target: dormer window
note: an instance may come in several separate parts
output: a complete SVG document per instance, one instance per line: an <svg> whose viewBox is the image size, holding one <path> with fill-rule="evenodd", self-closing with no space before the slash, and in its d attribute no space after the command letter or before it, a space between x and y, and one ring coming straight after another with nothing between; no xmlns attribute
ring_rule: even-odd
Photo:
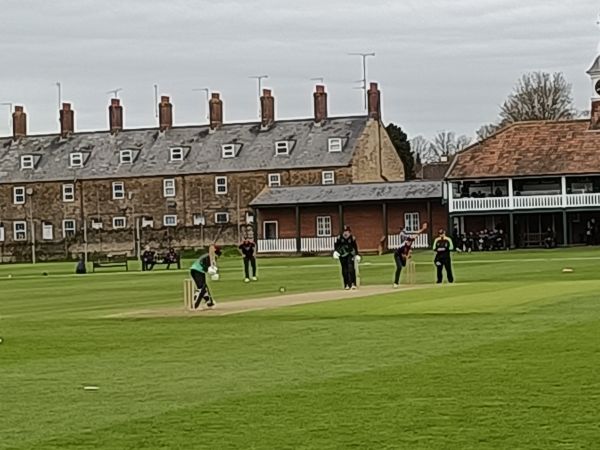
<svg viewBox="0 0 600 450"><path fill-rule="evenodd" d="M235 144L224 144L226 145L222 145L222 157L225 158L234 158L236 155L236 151Z"/></svg>
<svg viewBox="0 0 600 450"><path fill-rule="evenodd" d="M343 143L341 138L329 138L328 141L328 151L332 153L336 152L340 152L342 151Z"/></svg>
<svg viewBox="0 0 600 450"><path fill-rule="evenodd" d="M289 155L290 147L291 146L289 141L277 141L275 145L275 152L276 156L285 155Z"/></svg>
<svg viewBox="0 0 600 450"><path fill-rule="evenodd" d="M178 162L183 161L184 157L184 149L181 147L174 147L170 149L170 162Z"/></svg>
<svg viewBox="0 0 600 450"><path fill-rule="evenodd" d="M121 150L120 153L120 164L132 164L133 160L133 151L131 150Z"/></svg>
<svg viewBox="0 0 600 450"><path fill-rule="evenodd" d="M83 167L83 154L80 152L74 152L76 153L71 153L69 156L69 165L71 168L82 167Z"/></svg>
<svg viewBox="0 0 600 450"><path fill-rule="evenodd" d="M33 169L34 167L34 156L32 155L24 155L22 156L21 157L21 169L25 170L28 169Z"/></svg>

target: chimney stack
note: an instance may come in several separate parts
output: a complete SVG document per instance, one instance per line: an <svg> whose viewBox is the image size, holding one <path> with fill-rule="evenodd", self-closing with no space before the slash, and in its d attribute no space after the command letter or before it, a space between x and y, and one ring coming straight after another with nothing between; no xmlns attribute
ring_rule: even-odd
<svg viewBox="0 0 600 450"><path fill-rule="evenodd" d="M118 132L123 130L123 108L120 104L120 100L116 98L111 99L111 104L108 109L109 111L109 122L110 130L111 134L117 134Z"/></svg>
<svg viewBox="0 0 600 450"><path fill-rule="evenodd" d="M273 125L275 121L275 100L270 89L263 89L263 94L260 99L261 109L261 127L265 129Z"/></svg>
<svg viewBox="0 0 600 450"><path fill-rule="evenodd" d="M212 131L220 127L223 123L223 102L220 98L220 93L212 93L209 101L209 105L210 127Z"/></svg>
<svg viewBox="0 0 600 450"><path fill-rule="evenodd" d="M381 95L380 91L378 88L378 84L372 82L368 91L368 114L369 118L377 120L381 120L381 105L380 101Z"/></svg>
<svg viewBox="0 0 600 450"><path fill-rule="evenodd" d="M69 135L74 133L74 112L71 108L71 103L63 103L60 112L60 123L61 131L60 133L62 138L66 138Z"/></svg>
<svg viewBox="0 0 600 450"><path fill-rule="evenodd" d="M27 136L27 118L22 106L15 106L14 111L12 115L13 133L13 140L16 141Z"/></svg>
<svg viewBox="0 0 600 450"><path fill-rule="evenodd" d="M317 85L314 94L314 119L317 124L321 123L328 118L328 107L327 94L325 91L325 85Z"/></svg>
<svg viewBox="0 0 600 450"><path fill-rule="evenodd" d="M164 131L172 128L173 124L172 104L170 102L170 98L167 96L161 96L160 102L158 106L159 110L159 127L160 131Z"/></svg>

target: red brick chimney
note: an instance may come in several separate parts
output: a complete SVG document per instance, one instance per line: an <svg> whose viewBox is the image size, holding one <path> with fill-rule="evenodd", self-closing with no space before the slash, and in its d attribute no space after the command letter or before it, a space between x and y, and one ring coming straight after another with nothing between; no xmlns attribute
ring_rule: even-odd
<svg viewBox="0 0 600 450"><path fill-rule="evenodd" d="M381 101L380 103L381 95L380 91L378 88L378 84L372 82L369 89L367 94L368 98L368 114L369 118L377 120L381 120Z"/></svg>
<svg viewBox="0 0 600 450"><path fill-rule="evenodd" d="M223 123L223 102L220 98L220 93L212 93L209 102L210 129L214 130L220 127Z"/></svg>
<svg viewBox="0 0 600 450"><path fill-rule="evenodd" d="M168 96L161 96L160 102L158 106L159 110L159 127L160 131L164 131L172 128L173 124L173 120L172 105Z"/></svg>
<svg viewBox="0 0 600 450"><path fill-rule="evenodd" d="M275 121L275 100L270 89L263 89L263 94L260 99L261 109L261 125L263 128L267 128L273 125Z"/></svg>
<svg viewBox="0 0 600 450"><path fill-rule="evenodd" d="M316 123L320 123L326 120L328 116L328 107L327 94L325 91L325 85L317 85L315 91L313 95L314 99L314 119Z"/></svg>
<svg viewBox="0 0 600 450"><path fill-rule="evenodd" d="M60 112L60 117L61 137L65 138L69 135L74 133L74 112L71 108L71 103L63 103Z"/></svg>
<svg viewBox="0 0 600 450"><path fill-rule="evenodd" d="M123 130L123 108L120 104L120 100L116 98L111 99L111 104L108 109L109 111L109 122L110 130L111 134L115 134Z"/></svg>
<svg viewBox="0 0 600 450"><path fill-rule="evenodd" d="M590 129L595 130L599 130L600 128L600 99L592 99L591 110L591 120Z"/></svg>
<svg viewBox="0 0 600 450"><path fill-rule="evenodd" d="M12 115L13 133L13 138L15 141L20 139L26 137L27 133L27 118L22 106L15 106L14 111Z"/></svg>

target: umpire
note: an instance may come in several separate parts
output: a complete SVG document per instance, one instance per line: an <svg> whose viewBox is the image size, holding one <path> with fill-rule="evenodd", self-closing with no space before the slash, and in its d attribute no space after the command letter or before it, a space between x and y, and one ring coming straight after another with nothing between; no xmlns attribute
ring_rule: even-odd
<svg viewBox="0 0 600 450"><path fill-rule="evenodd" d="M356 240L352 234L349 226L345 226L342 235L339 236L334 245L334 257L340 260L344 285L345 290L356 289L356 283L355 258L360 258L358 255L358 249Z"/></svg>
<svg viewBox="0 0 600 450"><path fill-rule="evenodd" d="M445 268L448 282L453 284L454 280L452 269L451 258L451 253L454 249L452 240L446 236L445 230L439 229L438 236L435 240L433 245L433 249L435 253L435 257L434 261L437 271L437 283L441 284L443 280L443 271Z"/></svg>

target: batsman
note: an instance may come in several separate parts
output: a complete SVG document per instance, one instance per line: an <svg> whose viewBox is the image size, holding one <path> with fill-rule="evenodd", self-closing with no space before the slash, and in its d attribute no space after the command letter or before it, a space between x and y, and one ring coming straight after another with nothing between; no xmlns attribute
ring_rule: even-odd
<svg viewBox="0 0 600 450"><path fill-rule="evenodd" d="M197 290L194 296L194 309L198 309L198 308L203 300L205 301L207 307L213 307L215 303L208 286L206 276L208 274L217 277L218 275L218 270L216 264L217 257L221 256L221 249L216 246L211 246L208 253L202 254L193 264L190 271L192 279L194 280Z"/></svg>
<svg viewBox="0 0 600 450"><path fill-rule="evenodd" d="M447 279L449 283L454 283L454 278L452 270L451 257L451 253L454 249L452 240L446 234L444 229L440 229L437 237L434 242L433 247L435 254L434 262L437 270L437 283L441 284L443 280L443 270L446 270Z"/></svg>
<svg viewBox="0 0 600 450"><path fill-rule="evenodd" d="M333 255L335 259L339 259L341 266L342 274L344 285L344 289L348 290L352 289L353 290L357 289L357 277L355 263L359 263L361 259L360 255L358 253L358 248L356 240L351 231L350 226L345 226L342 235L339 236L335 243L334 248L335 250Z"/></svg>

